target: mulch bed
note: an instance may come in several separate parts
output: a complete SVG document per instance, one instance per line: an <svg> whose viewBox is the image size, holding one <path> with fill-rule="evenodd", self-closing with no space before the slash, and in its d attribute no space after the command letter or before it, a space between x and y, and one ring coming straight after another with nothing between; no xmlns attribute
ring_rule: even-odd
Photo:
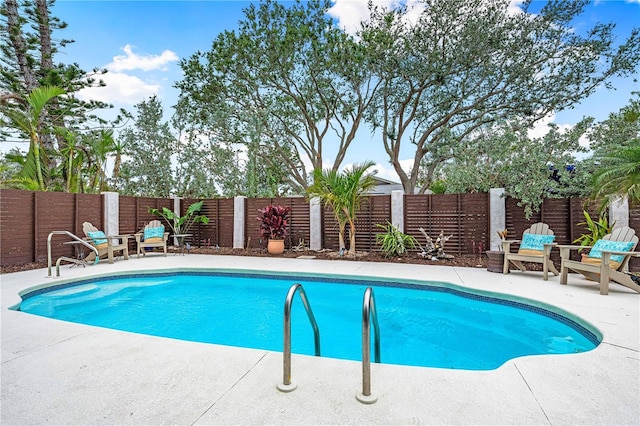
<svg viewBox="0 0 640 426"><path fill-rule="evenodd" d="M347 255L339 256L338 252L329 250L318 251L304 250L298 251L288 250L284 253L279 255L271 255L264 249L255 248L251 249L216 248L215 247L201 248L193 247L188 252L196 254L221 255L250 256L257 257L275 257L296 258L300 256L312 256L317 259L337 261L350 261L383 262L407 264L439 265L464 267L487 268L487 259L486 255L464 255L456 256L452 259L438 260L425 259L417 255L417 253L412 253L399 257L386 258L381 252L358 252L355 257ZM46 262L37 262L21 265L10 265L0 267L0 273L3 274L35 269L46 268L47 266ZM171 253L177 250L173 247L167 247Z"/></svg>

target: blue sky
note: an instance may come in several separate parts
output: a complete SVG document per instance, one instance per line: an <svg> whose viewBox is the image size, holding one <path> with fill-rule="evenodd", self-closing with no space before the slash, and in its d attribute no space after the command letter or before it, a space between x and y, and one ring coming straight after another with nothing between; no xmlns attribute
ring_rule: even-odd
<svg viewBox="0 0 640 426"><path fill-rule="evenodd" d="M87 71L95 67L107 67L110 71L104 78L108 87L87 91L84 96L109 102L134 112L133 106L155 93L162 100L166 110L175 103L178 93L173 87L174 82L182 79L178 59L187 58L197 51L209 51L213 39L222 31L235 29L243 16L242 10L251 2L228 0L174 1L126 1L58 0L51 10L52 14L68 23L68 28L54 33L55 38L71 38L76 42L69 45L55 58L57 62L76 62ZM616 92L602 88L575 109L559 113L553 118L556 123L567 126L574 124L584 116L590 115L601 121L627 103L633 91L640 91L640 83L628 79L614 81ZM624 39L634 26L640 26L640 0L600 0L593 3L575 26L577 32L599 21L616 23L619 40ZM361 133L364 139L351 148L346 163L372 160L379 164L379 175L397 181L379 141L370 142L369 134L366 130ZM334 0L332 14L345 29L353 28L366 12L367 0ZM376 0L377 3L386 4L396 0ZM543 2L535 2L534 7L539 7ZM380 147L372 150L372 145Z"/></svg>

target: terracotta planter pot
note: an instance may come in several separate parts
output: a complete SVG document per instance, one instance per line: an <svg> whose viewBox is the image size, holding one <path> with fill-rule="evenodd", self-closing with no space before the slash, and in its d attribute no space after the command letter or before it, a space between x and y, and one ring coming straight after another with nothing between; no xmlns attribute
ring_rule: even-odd
<svg viewBox="0 0 640 426"><path fill-rule="evenodd" d="M504 252L500 251L485 251L488 257L487 270L491 272L501 273L503 272L504 258Z"/></svg>
<svg viewBox="0 0 640 426"><path fill-rule="evenodd" d="M280 240L270 239L268 241L267 249L268 253L273 254L280 254L284 253L284 247L285 249L284 240Z"/></svg>

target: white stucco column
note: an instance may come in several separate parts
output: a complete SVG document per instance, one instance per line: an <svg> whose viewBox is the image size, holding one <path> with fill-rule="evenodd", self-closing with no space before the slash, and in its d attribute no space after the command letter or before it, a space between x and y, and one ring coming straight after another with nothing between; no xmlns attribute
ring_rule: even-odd
<svg viewBox="0 0 640 426"><path fill-rule="evenodd" d="M103 232L108 236L119 235L119 194L116 192L102 192L103 202L104 203Z"/></svg>
<svg viewBox="0 0 640 426"><path fill-rule="evenodd" d="M180 197L172 197L173 201L173 213L179 217L181 216L181 202L182 198ZM180 246L179 245L178 239L177 237L173 237L173 245L176 247Z"/></svg>
<svg viewBox="0 0 640 426"><path fill-rule="evenodd" d="M404 190L391 190L391 221L392 225L396 227L400 232L404 232Z"/></svg>
<svg viewBox="0 0 640 426"><path fill-rule="evenodd" d="M501 239L498 234L498 232L504 230L506 227L506 204L504 195L505 193L505 188L491 188L489 191L489 212L490 216L489 221L490 225L489 230L489 234L490 250L501 250Z"/></svg>
<svg viewBox="0 0 640 426"><path fill-rule="evenodd" d="M628 199L627 197L617 200L611 202L609 206L609 223L614 225L614 229L620 228L625 226L629 226L629 206Z"/></svg>
<svg viewBox="0 0 640 426"><path fill-rule="evenodd" d="M310 250L314 250L318 251L322 249L322 207L319 198L315 197L310 199L309 203L310 225L310 237L309 246Z"/></svg>
<svg viewBox="0 0 640 426"><path fill-rule="evenodd" d="M233 248L237 248L241 249L244 248L245 240L245 209L246 197L242 196L235 196L234 199L234 217L233 240Z"/></svg>

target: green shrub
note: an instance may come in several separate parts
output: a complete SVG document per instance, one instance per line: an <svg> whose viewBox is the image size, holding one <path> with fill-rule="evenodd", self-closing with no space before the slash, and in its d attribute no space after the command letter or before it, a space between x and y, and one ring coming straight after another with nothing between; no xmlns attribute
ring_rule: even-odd
<svg viewBox="0 0 640 426"><path fill-rule="evenodd" d="M382 251L386 257L399 256L407 253L408 248L413 249L417 245L417 241L414 237L407 235L400 231L393 225L389 221L386 225L376 224L376 226L385 230L385 232L376 234L376 243L380 245Z"/></svg>

